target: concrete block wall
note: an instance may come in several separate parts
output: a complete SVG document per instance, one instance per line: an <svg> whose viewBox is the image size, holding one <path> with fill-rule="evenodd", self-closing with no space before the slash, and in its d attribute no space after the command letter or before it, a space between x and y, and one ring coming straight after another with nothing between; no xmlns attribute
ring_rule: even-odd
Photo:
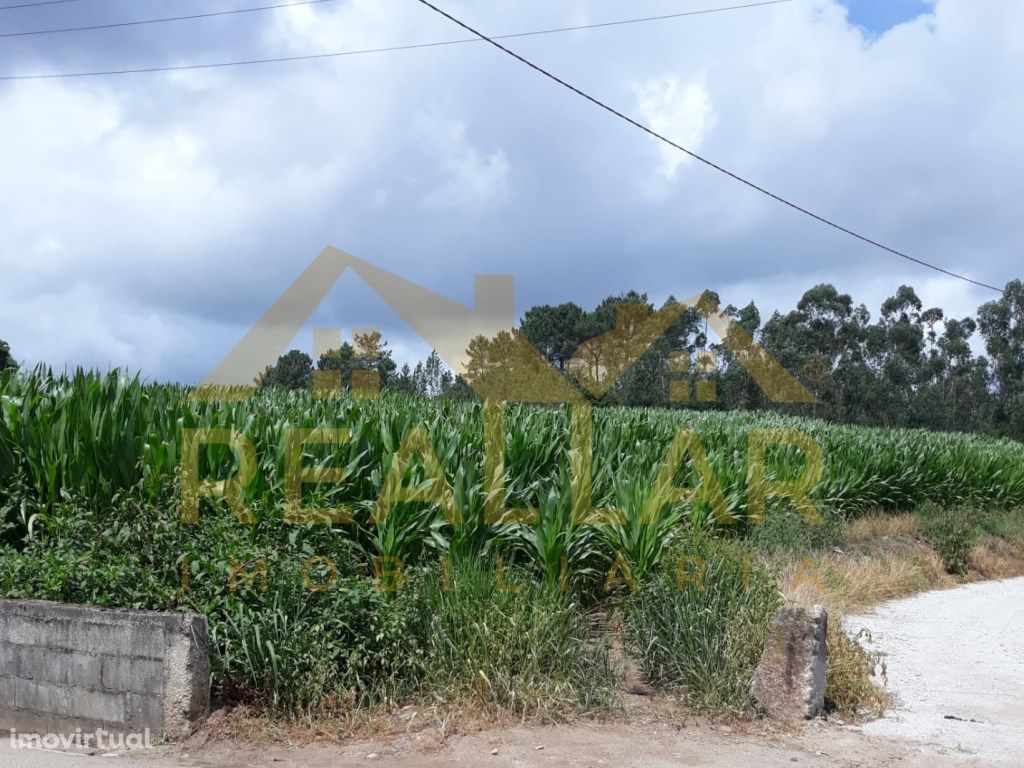
<svg viewBox="0 0 1024 768"><path fill-rule="evenodd" d="M79 728L84 732L94 732L99 728L116 733L144 733L148 728L153 739L163 735L181 737L208 714L210 690L208 631L205 618L196 614L120 611L40 601L0 600L0 734L12 728L24 733L72 734Z"/></svg>

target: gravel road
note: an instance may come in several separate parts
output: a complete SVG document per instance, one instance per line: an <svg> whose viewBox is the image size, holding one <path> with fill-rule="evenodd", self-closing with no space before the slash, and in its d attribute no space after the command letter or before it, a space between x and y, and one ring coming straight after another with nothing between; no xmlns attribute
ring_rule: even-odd
<svg viewBox="0 0 1024 768"><path fill-rule="evenodd" d="M884 653L888 665L889 687L898 700L886 718L864 726L863 733L872 736L925 743L965 758L967 763L988 766L1024 766L1024 577L1005 581L977 583L887 603L867 615L847 618L846 627L851 633L867 627L873 640L868 646Z"/></svg>

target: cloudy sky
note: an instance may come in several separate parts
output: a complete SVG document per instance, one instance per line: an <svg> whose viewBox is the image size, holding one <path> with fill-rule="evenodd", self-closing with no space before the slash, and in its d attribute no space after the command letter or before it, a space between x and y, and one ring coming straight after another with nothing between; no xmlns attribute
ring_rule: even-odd
<svg viewBox="0 0 1024 768"><path fill-rule="evenodd" d="M716 289L728 303L787 308L814 282L831 281L873 309L902 282L912 283L926 301L966 315L993 294L921 269L831 231L674 152L481 43L302 62L157 74L0 82L0 333L21 361L62 366L126 366L155 379L200 380L326 244L332 244L462 302L471 303L475 273L510 273L516 277L517 307L573 300L588 307L609 294L636 288L656 299ZM785 4L611 28L515 39L511 47L694 150L803 205L919 257L998 285L1023 273L1020 248L1024 238L1024 56L1019 55L1024 3L1004 0L797 0ZM0 74L13 75L197 63L373 48L465 37L464 33L413 0L335 0L302 7L124 29L0 39ZM732 5L718 0L437 1L484 32L499 34ZM0 33L267 5L263 0L84 0L0 13ZM355 276L348 275L330 292L311 327L381 327L402 360L426 353L421 342Z"/></svg>

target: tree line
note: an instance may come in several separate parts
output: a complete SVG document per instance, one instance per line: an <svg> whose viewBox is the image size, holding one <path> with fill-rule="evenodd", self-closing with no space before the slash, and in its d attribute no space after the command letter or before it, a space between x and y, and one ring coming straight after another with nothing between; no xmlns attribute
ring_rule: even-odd
<svg viewBox="0 0 1024 768"><path fill-rule="evenodd" d="M877 315L831 284L819 284L805 292L790 312L775 311L766 321L754 301L740 308L732 305L719 309L814 394L817 403L796 405L774 404L723 340L710 338L707 309L720 307L719 297L710 291L700 299L707 307L686 308L665 334L643 354L601 401L609 404L737 410L779 410L849 424L978 432L1024 439L1024 282L1013 280L1000 297L982 305L974 317L957 318L936 307L926 308L914 289L904 285L882 303ZM590 338L613 331L623 303L656 311L645 295L630 293L605 299L590 313L571 303L534 307L524 314L520 331L552 365L566 371ZM715 382L708 400L671 398L674 378ZM680 352L690 363L681 370L672 364ZM975 353L975 341L984 352ZM676 301L670 297L662 309Z"/></svg>
<svg viewBox="0 0 1024 768"><path fill-rule="evenodd" d="M1005 294L980 306L975 317L953 317L938 307L926 307L911 286L901 286L873 316L868 308L828 283L810 288L791 311L776 311L764 321L756 302L720 309L814 394L814 404L777 404L764 393L723 340L715 339L702 306L687 307L606 392L591 398L601 405L731 410L777 410L849 424L979 432L1024 439L1024 284L1015 280L1007 285ZM375 372L380 387L426 396L457 398L474 396L467 382L449 372L435 351L414 366L397 366L380 334L357 335L354 341L313 359L297 349L287 353L260 379L260 386L310 387L318 372L336 372L341 386L351 387L353 372ZM580 361L587 359L589 341L620 332L636 318L674 305L672 296L657 309L643 293L630 292L606 298L590 311L574 303L536 306L527 310L517 331L556 369L575 383L582 379ZM470 348L470 371L501 341L477 339ZM714 382L710 397L678 396L688 382ZM719 297L709 291L700 302L718 308Z"/></svg>
<svg viewBox="0 0 1024 768"><path fill-rule="evenodd" d="M707 291L696 306L682 308L672 296L657 309L645 294L632 291L606 298L590 311L572 302L531 307L515 331L551 366L598 405L735 410L778 410L848 424L976 432L1024 440L1024 281L1009 281L1003 294L979 307L974 317L955 317L936 307L926 308L914 289L904 285L882 303L877 315L831 284L819 284L805 292L792 310L773 313L766 321L753 301L743 307L721 306L717 294ZM475 396L467 380L450 372L436 352L412 366L398 366L380 332L367 332L314 359L300 350L288 351L254 381L258 387L384 389L432 398L465 399ZM806 404L776 404L765 394L727 343L712 336L707 315L717 308L810 390L817 402ZM672 309L673 322L620 371L602 359L606 343L628 349L630 337L650 316ZM468 374L502 364L513 339L509 333L491 339L477 338L470 344ZM0 371L18 369L8 344L0 339ZM603 372L615 381L606 387L590 388Z"/></svg>
<svg viewBox="0 0 1024 768"><path fill-rule="evenodd" d="M320 354L315 361L308 353L293 349L281 356L275 364L266 368L253 382L258 388L277 387L292 389L351 389L386 390L434 398L462 399L472 397L472 391L461 378L454 375L435 351L414 366L406 364L399 368L387 343L378 331L355 333L353 342L344 341L340 347Z"/></svg>
<svg viewBox="0 0 1024 768"><path fill-rule="evenodd" d="M1024 282L1013 280L1000 297L982 305L974 317L955 317L936 307L926 308L914 289L904 285L882 303L877 315L831 284L819 284L804 293L793 309L764 318L755 303L721 308L717 294L705 292L697 306L681 309L667 329L598 396L588 393L596 405L610 405L731 410L779 410L849 424L974 432L1024 439ZM435 352L414 366L398 367L379 333L361 334L315 360L296 349L285 354L258 379L258 386L313 387L317 378L344 387L358 387L358 378L370 371L373 386L435 398L466 398L475 396L465 380L449 371ZM672 296L657 309L644 293L631 292L605 298L591 311L572 303L536 306L526 312L517 331L550 365L583 390L582 382L603 370L595 339L623 340L648 316L680 305ZM732 350L709 329L708 310L719 309L814 394L816 403L777 405L764 393ZM511 337L474 340L469 350L469 371L487 368Z"/></svg>
<svg viewBox="0 0 1024 768"><path fill-rule="evenodd" d="M17 370L18 365L11 353L10 347L8 343L1 339L0 340L0 373L6 370Z"/></svg>

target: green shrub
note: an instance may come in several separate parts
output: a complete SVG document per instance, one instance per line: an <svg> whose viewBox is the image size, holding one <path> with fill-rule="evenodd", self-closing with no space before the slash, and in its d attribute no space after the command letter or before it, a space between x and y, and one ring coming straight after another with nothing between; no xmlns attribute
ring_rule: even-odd
<svg viewBox="0 0 1024 768"><path fill-rule="evenodd" d="M454 562L446 572L437 568L413 577L398 595L397 605L409 605L417 614L428 618L422 639L423 666L422 695L428 700L445 707L509 713L544 720L555 720L608 707L614 695L615 682L606 648L588 638L588 622L578 605L553 582L539 581L523 572L507 570L499 575L496 565L480 561Z"/></svg>
<svg viewBox="0 0 1024 768"><path fill-rule="evenodd" d="M418 633L410 630L416 619L387 601L371 580L359 576L339 579L322 592L312 592L296 577L274 580L267 592L225 601L210 629L214 647L213 670L223 699L258 704L281 714L318 713L383 701L392 701L412 691L420 675L420 660L415 645Z"/></svg>
<svg viewBox="0 0 1024 768"><path fill-rule="evenodd" d="M388 602L376 587L356 544L324 526L285 526L267 513L258 527L241 527L230 514L204 513L196 525L183 525L175 515L125 494L102 514L68 501L55 506L19 551L10 547L0 553L0 595L134 609L169 610L184 608L204 614L210 625L212 667L215 692L222 700L252 703L282 714L297 714L394 698L415 688L421 673L409 644L420 636L407 630L411 617ZM333 569L307 568L304 575L312 586L329 585L327 589L313 592L302 579L310 557L329 558ZM182 586L182 565L187 564L188 590ZM244 575L236 571L243 563L248 567Z"/></svg>
<svg viewBox="0 0 1024 768"><path fill-rule="evenodd" d="M925 505L920 511L922 518L922 532L936 549L945 567L951 574L966 575L970 565L970 554L982 535L981 516L976 509L969 507L955 507L947 510L935 505Z"/></svg>
<svg viewBox="0 0 1024 768"><path fill-rule="evenodd" d="M1019 509L1002 512L992 512L981 517L980 526L983 533L992 536L1014 543L1024 542L1024 510Z"/></svg>
<svg viewBox="0 0 1024 768"><path fill-rule="evenodd" d="M763 520L750 524L746 532L751 545L755 548L770 554L790 554L824 550L841 542L842 535L838 516L828 512L823 513L820 522L809 522L794 509L788 505L771 505Z"/></svg>
<svg viewBox="0 0 1024 768"><path fill-rule="evenodd" d="M69 497L52 506L45 514L35 514L28 525L21 526L18 539L0 558L0 594L14 598L29 598L133 609L164 610L175 606L180 595L177 589L175 563L181 550L180 541L184 538L168 515L139 504L129 495L117 495L111 502L109 509L101 515Z"/></svg>
<svg viewBox="0 0 1024 768"><path fill-rule="evenodd" d="M752 563L740 544L694 537L687 545L674 548L674 563L669 563L625 601L625 635L643 673L656 684L682 692L691 703L703 709L718 711L740 711L747 707L749 685L761 654L772 617L781 600L772 576Z"/></svg>

